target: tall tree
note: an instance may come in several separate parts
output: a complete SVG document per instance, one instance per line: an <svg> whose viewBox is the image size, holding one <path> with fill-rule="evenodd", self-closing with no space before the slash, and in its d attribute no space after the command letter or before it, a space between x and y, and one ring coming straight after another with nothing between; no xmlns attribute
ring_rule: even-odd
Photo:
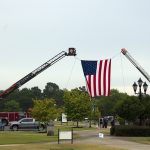
<svg viewBox="0 0 150 150"><path fill-rule="evenodd" d="M67 114L67 118L71 119L72 121L76 121L77 123L77 128L78 126L78 122L84 120L84 118L85 118L89 117L91 110L91 103L90 103L88 94L85 92L80 91L77 89L73 89L75 90L67 91L67 89L64 93L65 111Z"/></svg>
<svg viewBox="0 0 150 150"><path fill-rule="evenodd" d="M130 123L130 122L134 122L138 119L140 115L144 113L144 107L142 103L140 102L138 98L134 96L131 96L129 97L125 100L117 104L119 105L116 107L116 111L118 115L126 120Z"/></svg>
<svg viewBox="0 0 150 150"><path fill-rule="evenodd" d="M64 102L63 101L63 90L60 90L58 85L54 83L48 82L46 85L44 91L43 89L43 94L45 98L52 98L56 100L57 107L58 106L62 106Z"/></svg>
<svg viewBox="0 0 150 150"><path fill-rule="evenodd" d="M5 103L5 107L4 111L9 112L13 112L20 111L20 108L19 103L14 100L10 100Z"/></svg>
<svg viewBox="0 0 150 150"><path fill-rule="evenodd" d="M42 94L41 89L38 88L38 86L34 87L32 87L31 90L32 96L33 94L32 98L35 99L41 99L42 98Z"/></svg>
<svg viewBox="0 0 150 150"><path fill-rule="evenodd" d="M32 100L33 96L31 90L27 88L23 88L22 91L21 89L18 95L17 102L21 103L20 104L20 108L21 107L23 111L27 111L28 109L33 107L33 101Z"/></svg>
<svg viewBox="0 0 150 150"><path fill-rule="evenodd" d="M112 88L111 93L109 97L102 97L104 96L100 97L97 97L96 99L99 110L100 111L102 116L110 116L115 115L115 108L118 102L119 104L121 100L122 101L126 99L128 95L125 93L119 93L119 91L115 89L113 89Z"/></svg>
<svg viewBox="0 0 150 150"><path fill-rule="evenodd" d="M40 121L47 123L51 120L53 121L55 119L60 115L59 112L59 111L55 106L55 100L53 99L45 99L43 100L33 100L34 106L32 110L32 116L39 120Z"/></svg>

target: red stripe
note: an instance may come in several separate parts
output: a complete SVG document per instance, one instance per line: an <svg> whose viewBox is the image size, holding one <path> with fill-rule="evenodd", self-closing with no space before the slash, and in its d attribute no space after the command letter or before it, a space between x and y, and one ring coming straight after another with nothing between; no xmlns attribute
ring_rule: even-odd
<svg viewBox="0 0 150 150"><path fill-rule="evenodd" d="M108 96L110 96L110 82L111 70L111 59L110 59L108 71Z"/></svg>
<svg viewBox="0 0 150 150"><path fill-rule="evenodd" d="M104 73L103 78L104 76L103 81L103 85L104 93L104 97L106 94L106 78L107 66L107 61L109 60L105 60L104 63Z"/></svg>
<svg viewBox="0 0 150 150"><path fill-rule="evenodd" d="M87 78L88 82L87 80L88 84L88 87L90 96L92 96L91 91L91 75L88 75L88 80Z"/></svg>
<svg viewBox="0 0 150 150"><path fill-rule="evenodd" d="M94 96L96 96L96 75L94 75L93 80L93 84L94 90L93 88L94 92Z"/></svg>
<svg viewBox="0 0 150 150"><path fill-rule="evenodd" d="M99 70L98 75L98 90L99 92L98 94L100 97L101 93L101 73L102 65L102 61L100 61L99 69L98 72Z"/></svg>

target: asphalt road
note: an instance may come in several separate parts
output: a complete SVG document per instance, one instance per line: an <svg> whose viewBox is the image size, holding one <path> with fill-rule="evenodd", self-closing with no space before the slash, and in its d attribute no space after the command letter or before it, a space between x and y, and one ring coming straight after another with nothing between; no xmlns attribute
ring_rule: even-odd
<svg viewBox="0 0 150 150"><path fill-rule="evenodd" d="M124 139L126 138L122 137L118 137L106 135L104 135L104 138L99 138L99 130L95 131L81 131L77 133L80 134L81 138L81 139L74 142L83 143L88 143L99 144L109 146L121 148L123 148L127 150L150 150L150 145L144 144L140 144L135 142L131 142Z"/></svg>

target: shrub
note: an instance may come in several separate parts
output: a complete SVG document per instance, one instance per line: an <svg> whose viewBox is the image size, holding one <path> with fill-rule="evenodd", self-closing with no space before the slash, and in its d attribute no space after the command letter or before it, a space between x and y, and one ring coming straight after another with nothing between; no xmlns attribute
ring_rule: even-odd
<svg viewBox="0 0 150 150"><path fill-rule="evenodd" d="M150 136L150 127L144 126L140 126L128 125L124 126L126 125L122 126L124 125L117 125L113 127L111 127L110 132L111 135L120 136Z"/></svg>

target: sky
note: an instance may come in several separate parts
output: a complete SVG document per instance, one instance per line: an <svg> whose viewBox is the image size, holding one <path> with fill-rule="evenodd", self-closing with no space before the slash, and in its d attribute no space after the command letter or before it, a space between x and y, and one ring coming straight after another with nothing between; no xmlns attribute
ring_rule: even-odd
<svg viewBox="0 0 150 150"><path fill-rule="evenodd" d="M126 48L132 57L150 74L149 56L150 44L150 0L0 0L0 90L4 90L47 61L62 51L66 51L67 53L69 47L75 47L77 52L77 57L66 57L61 60L22 86L21 88L29 88L37 86L41 89L45 88L46 83L51 82L55 83L62 89L66 88L71 89L81 86L85 86L85 81L80 60L95 60L111 58L112 59L111 82L111 88L117 89L121 92L125 92L133 96L134 94L132 87L133 82L137 81L141 77L149 86L149 82L145 78L129 61L125 56L120 53L122 48ZM150 95L150 86L147 92Z"/></svg>

